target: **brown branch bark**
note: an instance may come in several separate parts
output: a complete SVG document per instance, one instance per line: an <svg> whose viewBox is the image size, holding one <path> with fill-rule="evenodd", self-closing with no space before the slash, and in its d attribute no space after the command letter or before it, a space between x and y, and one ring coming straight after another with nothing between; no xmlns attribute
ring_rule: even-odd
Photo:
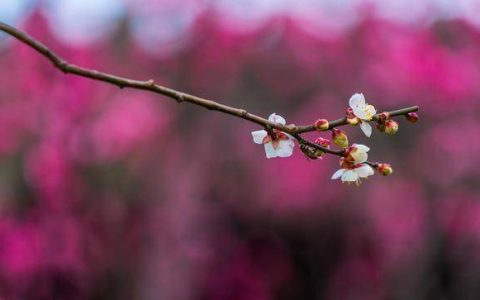
<svg viewBox="0 0 480 300"><path fill-rule="evenodd" d="M290 133L300 144L305 144L323 151L327 153L339 156L343 156L345 151L339 150L332 150L307 141L300 136L301 133L309 132L317 130L311 125L299 126L291 125L283 125L271 122L267 119L251 113L242 108L236 108L169 88L155 83L153 79L147 80L140 80L132 79L90 69L85 68L71 64L51 50L45 45L28 34L19 30L14 27L0 21L0 30L10 35L33 49L50 61L57 68L65 73L72 74L98 81L109 83L122 88L129 88L149 91L155 93L168 97L180 103L186 102L203 107L209 110L214 110L238 117L257 124L268 130L274 128L284 132ZM389 112L391 116L395 116L404 115L410 112L418 111L418 105ZM347 124L346 118L343 118L331 121L329 129ZM373 117L374 121L378 118L378 114Z"/></svg>

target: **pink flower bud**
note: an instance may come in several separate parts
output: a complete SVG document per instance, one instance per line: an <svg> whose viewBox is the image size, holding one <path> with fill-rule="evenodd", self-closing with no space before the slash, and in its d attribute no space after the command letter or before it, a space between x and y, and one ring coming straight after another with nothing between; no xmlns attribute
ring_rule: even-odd
<svg viewBox="0 0 480 300"><path fill-rule="evenodd" d="M416 123L418 120L418 114L415 112L411 112L405 115L405 116L407 120L411 123Z"/></svg>
<svg viewBox="0 0 480 300"><path fill-rule="evenodd" d="M385 133L388 135L393 135L397 133L398 129L399 126L397 122L393 120L387 120L385 123Z"/></svg>
<svg viewBox="0 0 480 300"><path fill-rule="evenodd" d="M354 113L352 108L350 107L346 109L346 115L347 119L356 117Z"/></svg>
<svg viewBox="0 0 480 300"><path fill-rule="evenodd" d="M348 146L348 138L345 132L336 128L332 130L332 140L334 144L338 146L343 148L347 148Z"/></svg>
<svg viewBox="0 0 480 300"><path fill-rule="evenodd" d="M378 120L380 121L378 122L382 122L382 123L389 119L390 119L390 113L388 112L381 112L383 113L379 114Z"/></svg>
<svg viewBox="0 0 480 300"><path fill-rule="evenodd" d="M324 119L318 119L314 124L314 128L320 131L325 131L329 129L329 124L328 120Z"/></svg>
<svg viewBox="0 0 480 300"><path fill-rule="evenodd" d="M314 142L314 143L327 148L330 146L331 142L330 140L320 137L318 137Z"/></svg>
<svg viewBox="0 0 480 300"><path fill-rule="evenodd" d="M393 173L393 170L390 164L386 163L381 163L377 165L377 168L378 172L384 176L387 176Z"/></svg>

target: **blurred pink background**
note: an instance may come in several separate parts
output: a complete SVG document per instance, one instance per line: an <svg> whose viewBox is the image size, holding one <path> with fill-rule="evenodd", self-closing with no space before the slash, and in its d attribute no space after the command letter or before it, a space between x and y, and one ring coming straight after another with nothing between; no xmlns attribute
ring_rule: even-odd
<svg viewBox="0 0 480 300"><path fill-rule="evenodd" d="M210 299L214 300L327 299L480 299L480 117L480 25L478 0L444 1L274 0L87 0L0 0L0 19L30 33L72 63L137 79L154 79L161 84L247 110L266 117L274 111L296 124L310 123L319 117L334 119L343 115L350 95L361 91L380 111L420 105L420 121L414 126L399 117L400 132L392 138L375 131L369 140L356 128L346 128L351 140L371 146L371 160L391 162L395 171L391 177L374 176L358 188L329 180L338 165L337 158L327 157L321 161L307 161L297 149L292 158L266 160L262 147L252 143L250 131L261 129L245 121L140 91L127 90L61 73L31 49L0 33L0 299Z"/></svg>

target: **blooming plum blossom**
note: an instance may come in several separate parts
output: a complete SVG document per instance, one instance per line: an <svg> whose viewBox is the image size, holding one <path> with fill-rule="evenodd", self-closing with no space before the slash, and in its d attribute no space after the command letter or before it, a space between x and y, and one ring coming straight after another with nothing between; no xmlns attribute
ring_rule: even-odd
<svg viewBox="0 0 480 300"><path fill-rule="evenodd" d="M331 144L331 141L327 139L321 137L317 137L319 138L315 139L314 143L324 147L327 148L329 148Z"/></svg>
<svg viewBox="0 0 480 300"><path fill-rule="evenodd" d="M252 132L253 141L258 144L263 144L265 149L265 153L267 158L281 157L290 157L292 154L295 146L293 137L286 133L276 129L273 129L273 136L269 135L266 130L260 130ZM271 122L279 124L284 125L286 124L286 120L282 117L272 112L268 119Z"/></svg>
<svg viewBox="0 0 480 300"><path fill-rule="evenodd" d="M362 130L367 137L370 137L372 132L372 128L368 121L372 120L373 116L376 114L376 110L374 106L366 103L364 95L360 93L355 93L357 94L352 95L349 101L349 105L352 110L354 115L358 117L361 130Z"/></svg>
<svg viewBox="0 0 480 300"><path fill-rule="evenodd" d="M361 144L354 144L346 150L346 156L342 158L340 162L341 168L334 173L332 177L332 181L336 179L341 178L342 182L354 182L359 186L361 178L366 178L374 174L374 171L372 167L365 163L368 159L368 155L369 147Z"/></svg>

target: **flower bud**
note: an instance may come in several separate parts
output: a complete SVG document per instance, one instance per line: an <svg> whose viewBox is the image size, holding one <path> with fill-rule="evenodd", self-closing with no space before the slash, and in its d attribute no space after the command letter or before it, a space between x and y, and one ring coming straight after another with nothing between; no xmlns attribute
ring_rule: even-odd
<svg viewBox="0 0 480 300"><path fill-rule="evenodd" d="M330 146L331 142L330 140L320 137L318 137L314 142L314 143L327 148Z"/></svg>
<svg viewBox="0 0 480 300"><path fill-rule="evenodd" d="M324 131L328 130L329 126L329 124L328 120L324 119L318 119L314 124L314 128L320 131Z"/></svg>
<svg viewBox="0 0 480 300"><path fill-rule="evenodd" d="M384 176L387 176L393 173L393 170L390 164L386 163L381 163L377 165L377 168L378 172Z"/></svg>
<svg viewBox="0 0 480 300"><path fill-rule="evenodd" d="M378 118L379 122L383 122L382 123L389 119L390 119L390 113L388 112L384 112L380 113Z"/></svg>
<svg viewBox="0 0 480 300"><path fill-rule="evenodd" d="M348 146L348 138L344 131L340 130L335 128L335 129L332 130L332 140L334 144L338 146L343 148L347 148Z"/></svg>
<svg viewBox="0 0 480 300"><path fill-rule="evenodd" d="M352 118L356 117L355 116L355 115L352 108L350 107L346 109L346 117L347 119Z"/></svg>
<svg viewBox="0 0 480 300"><path fill-rule="evenodd" d="M405 116L407 120L411 123L416 123L418 120L418 114L415 112L411 112L405 115Z"/></svg>
<svg viewBox="0 0 480 300"><path fill-rule="evenodd" d="M351 118L347 117L346 121L349 125L353 126L357 125L360 121L358 117L353 117Z"/></svg>
<svg viewBox="0 0 480 300"><path fill-rule="evenodd" d="M388 135L393 135L397 133L398 129L398 123L396 121L392 120L387 120L385 123L385 133Z"/></svg>

